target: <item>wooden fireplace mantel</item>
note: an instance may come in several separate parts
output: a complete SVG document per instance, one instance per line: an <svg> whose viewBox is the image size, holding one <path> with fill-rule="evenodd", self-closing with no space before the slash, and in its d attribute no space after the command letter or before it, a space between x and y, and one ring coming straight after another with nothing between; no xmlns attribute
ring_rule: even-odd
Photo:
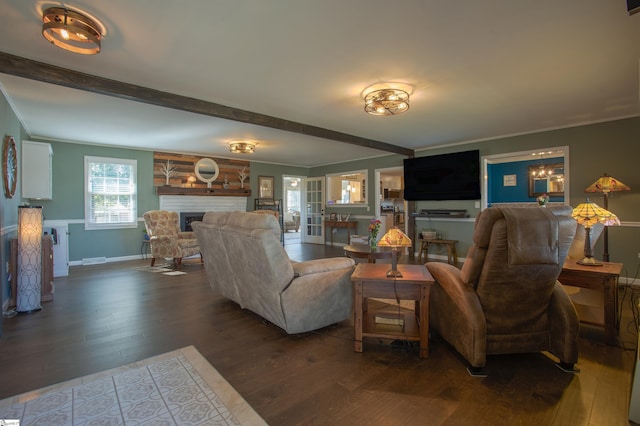
<svg viewBox="0 0 640 426"><path fill-rule="evenodd" d="M214 188L190 187L180 187L168 186L156 186L156 195L181 195L204 196L228 196L251 197L251 189L233 188L226 189L213 187Z"/></svg>

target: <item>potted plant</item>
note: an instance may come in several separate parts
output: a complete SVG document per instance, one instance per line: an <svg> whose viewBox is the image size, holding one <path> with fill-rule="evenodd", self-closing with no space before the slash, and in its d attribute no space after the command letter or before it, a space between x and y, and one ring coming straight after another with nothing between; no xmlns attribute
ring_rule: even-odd
<svg viewBox="0 0 640 426"><path fill-rule="evenodd" d="M546 205L549 201L549 196L545 193L537 197L537 201L540 206L546 206Z"/></svg>

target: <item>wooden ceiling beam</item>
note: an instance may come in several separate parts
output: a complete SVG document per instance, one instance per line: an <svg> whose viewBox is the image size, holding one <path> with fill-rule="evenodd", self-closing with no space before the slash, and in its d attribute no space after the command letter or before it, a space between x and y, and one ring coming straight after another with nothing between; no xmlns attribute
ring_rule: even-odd
<svg viewBox="0 0 640 426"><path fill-rule="evenodd" d="M133 101L224 119L257 125L345 143L413 157L414 150L380 141L364 138L319 127L252 112L194 98L179 95L83 73L0 52L0 72L7 74L67 87Z"/></svg>

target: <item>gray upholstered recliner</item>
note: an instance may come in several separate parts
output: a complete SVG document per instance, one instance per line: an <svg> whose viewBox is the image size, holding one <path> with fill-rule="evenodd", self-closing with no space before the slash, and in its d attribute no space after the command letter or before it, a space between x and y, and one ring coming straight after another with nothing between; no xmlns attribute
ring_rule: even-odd
<svg viewBox="0 0 640 426"><path fill-rule="evenodd" d="M571 217L571 206L545 208L488 208L477 215L472 243L461 271L446 263L428 262L426 266L436 280L431 292L430 311L430 325L468 361L472 369L482 369L486 364L486 355L547 351L558 357L563 368L572 369L578 358L578 342L579 322L574 306L557 280L576 230L576 223Z"/></svg>
<svg viewBox="0 0 640 426"><path fill-rule="evenodd" d="M289 334L305 332L321 328L350 318L352 314L353 298L352 284L350 278L354 268L354 260L344 257L311 260L303 262L291 262L281 243L281 231L277 219L270 215L242 212L206 212L202 221L192 223L204 260L205 269L212 288L241 306L252 311L285 330Z"/></svg>

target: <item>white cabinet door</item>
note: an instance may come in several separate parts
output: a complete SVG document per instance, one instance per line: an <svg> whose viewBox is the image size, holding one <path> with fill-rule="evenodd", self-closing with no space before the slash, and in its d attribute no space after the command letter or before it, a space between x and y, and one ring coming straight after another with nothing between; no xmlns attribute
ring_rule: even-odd
<svg viewBox="0 0 640 426"><path fill-rule="evenodd" d="M48 200L52 200L52 160L53 152L50 144L26 141L22 141L22 198Z"/></svg>

